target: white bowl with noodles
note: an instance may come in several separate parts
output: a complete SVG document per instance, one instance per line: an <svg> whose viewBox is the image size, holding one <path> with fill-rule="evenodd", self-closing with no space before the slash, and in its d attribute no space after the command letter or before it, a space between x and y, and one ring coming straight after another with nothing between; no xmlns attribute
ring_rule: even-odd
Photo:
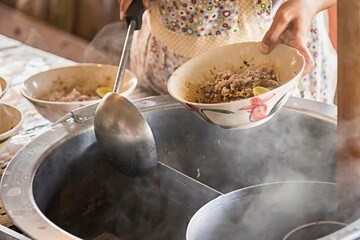
<svg viewBox="0 0 360 240"><path fill-rule="evenodd" d="M13 136L17 134L21 126L21 124L23 120L23 115L20 110L17 109L17 108L10 105L4 103L0 103L0 153L4 150L10 141Z"/></svg>
<svg viewBox="0 0 360 240"><path fill-rule="evenodd" d="M279 43L268 55L262 54L259 50L259 42L243 42L219 47L191 59L176 70L169 79L167 87L170 95L203 120L210 123L226 129L244 129L254 127L266 122L284 105L288 98L293 87L296 86L302 74L305 64L303 56L295 49ZM244 99L221 103L199 103L199 90L201 85L208 81L214 80L215 74L221 71L230 70L236 73L240 73L246 70L254 70L262 66L269 66L273 68L279 82L280 86L274 89L259 95Z"/></svg>
<svg viewBox="0 0 360 240"><path fill-rule="evenodd" d="M0 78L0 99L3 97L9 86L9 85L5 79L1 77Z"/></svg>
<svg viewBox="0 0 360 240"><path fill-rule="evenodd" d="M22 95L31 102L42 116L52 122L57 120L74 109L96 102L100 102L100 97L96 94L96 90L100 87L105 87L112 91L116 76L118 66L95 64L78 64L80 65L69 66L52 69L36 74L26 79L22 85L21 90ZM128 97L134 90L137 84L137 79L134 73L126 69L120 92L123 96Z"/></svg>

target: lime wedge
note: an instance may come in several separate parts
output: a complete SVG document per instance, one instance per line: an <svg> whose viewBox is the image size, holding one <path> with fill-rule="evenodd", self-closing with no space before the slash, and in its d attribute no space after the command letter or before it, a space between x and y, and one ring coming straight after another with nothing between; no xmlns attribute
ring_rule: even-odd
<svg viewBox="0 0 360 240"><path fill-rule="evenodd" d="M252 89L253 93L254 96L258 96L259 95L267 92L270 91L270 90L264 87L258 86L256 87L255 87Z"/></svg>
<svg viewBox="0 0 360 240"><path fill-rule="evenodd" d="M112 91L112 89L108 87L98 87L96 90L96 94L101 98L107 93Z"/></svg>

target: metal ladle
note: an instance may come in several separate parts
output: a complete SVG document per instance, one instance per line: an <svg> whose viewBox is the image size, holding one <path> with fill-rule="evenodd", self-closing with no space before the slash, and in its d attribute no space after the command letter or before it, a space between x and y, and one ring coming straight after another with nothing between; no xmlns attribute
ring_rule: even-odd
<svg viewBox="0 0 360 240"><path fill-rule="evenodd" d="M157 164L157 154L155 141L150 127L145 119L135 106L127 99L119 94L122 81L129 55L131 42L134 31L141 28L141 20L143 9L141 0L133 2L127 11L126 19L128 23L128 29L116 79L113 91L105 95L99 104L95 112L94 127L97 140L111 156L116 166L124 173L128 175L142 175L147 173L153 169Z"/></svg>

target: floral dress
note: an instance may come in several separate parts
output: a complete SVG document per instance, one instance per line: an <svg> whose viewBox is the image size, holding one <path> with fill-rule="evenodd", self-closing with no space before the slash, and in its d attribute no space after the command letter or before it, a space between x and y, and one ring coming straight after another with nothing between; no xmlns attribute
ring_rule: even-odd
<svg viewBox="0 0 360 240"><path fill-rule="evenodd" d="M203 0L185 0L181 1L163 0L156 0L151 3L151 7L144 15L142 29L134 34L131 51L130 67L142 82L147 82L157 93L166 93L167 82L173 72L181 65L192 57L219 46L238 42L255 41L261 41L271 24L274 14L280 5L282 0L215 0L211 1ZM308 37L308 47L315 61L316 66L315 70L300 80L299 84L293 91L293 95L300 97L333 104L336 86L336 53L332 45L327 30L324 12L317 15L312 24Z"/></svg>

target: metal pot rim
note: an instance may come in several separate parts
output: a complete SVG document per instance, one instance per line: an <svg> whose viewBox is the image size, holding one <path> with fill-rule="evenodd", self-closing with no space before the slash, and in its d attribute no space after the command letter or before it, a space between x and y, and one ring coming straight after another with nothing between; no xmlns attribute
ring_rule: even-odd
<svg viewBox="0 0 360 240"><path fill-rule="evenodd" d="M56 126L37 137L21 149L14 157L7 167L2 177L0 195L3 205L12 221L17 226L26 234L35 239L81 239L60 228L46 218L37 206L33 197L32 188L33 180L37 169L48 153L52 151L68 139L80 134L93 126L93 121L88 121L84 123L66 122ZM298 98L290 97L283 108L293 111L298 111L330 122L336 124L337 114L337 108L333 105L328 105ZM142 113L158 109L181 108L183 106L168 95L164 95L134 100L133 102ZM348 225L354 227L360 225L360 219L352 224ZM356 236L360 236L360 231L358 231ZM338 236L348 236L344 234Z"/></svg>

